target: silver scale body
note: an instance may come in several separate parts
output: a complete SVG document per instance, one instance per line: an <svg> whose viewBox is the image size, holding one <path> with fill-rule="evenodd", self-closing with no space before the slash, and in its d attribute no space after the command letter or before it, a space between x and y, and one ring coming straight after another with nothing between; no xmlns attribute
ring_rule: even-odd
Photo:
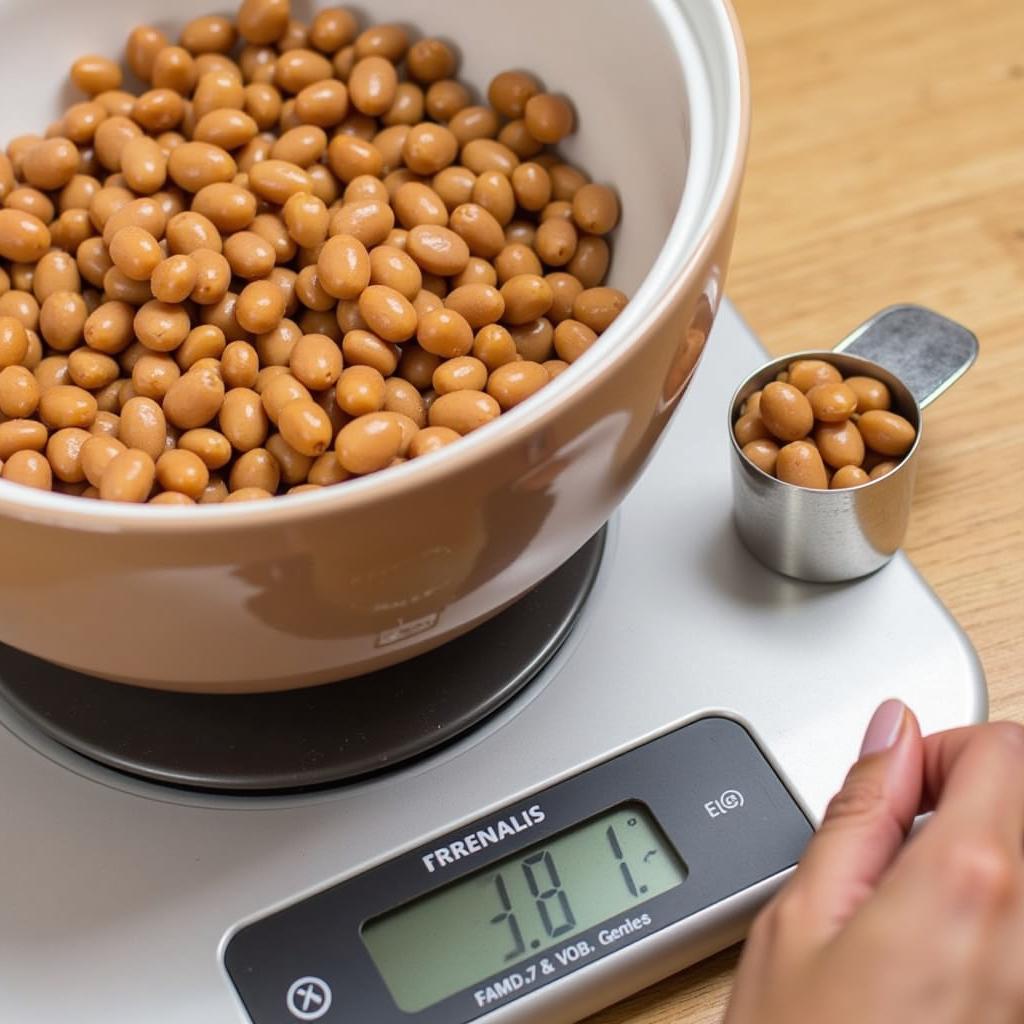
<svg viewBox="0 0 1024 1024"><path fill-rule="evenodd" d="M56 746L0 706L0 1020L16 1024L243 1024L249 1020L222 965L223 944L237 927L708 712L724 712L747 724L812 819L817 820L853 758L872 708L894 695L914 707L927 732L984 719L987 707L983 670L963 633L902 554L875 575L851 584L806 584L783 578L761 567L739 543L732 528L726 407L735 384L763 360L763 351L732 308L724 306L696 381L642 479L614 519L598 582L577 627L543 675L496 717L436 755L370 782L308 797L226 798L181 794L118 776ZM481 1018L489 1023L574 1021L733 942L780 880L777 876ZM872 673L837 652L870 645Z"/></svg>

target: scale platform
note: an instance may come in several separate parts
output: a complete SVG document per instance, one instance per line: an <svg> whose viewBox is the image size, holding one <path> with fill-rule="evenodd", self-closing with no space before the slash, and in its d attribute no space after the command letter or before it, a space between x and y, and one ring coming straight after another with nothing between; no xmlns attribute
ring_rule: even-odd
<svg viewBox="0 0 1024 1024"><path fill-rule="evenodd" d="M546 668L466 733L404 765L334 787L277 795L224 795L162 785L119 772L69 750L9 700L0 703L0 1020L39 1024L101 1021L105 1024L292 1024L296 1021L447 1024L575 1021L732 943L784 877L855 755L866 723L877 703L896 695L915 709L926 732L982 720L988 710L983 672L966 636L902 555L868 579L840 585L800 583L766 571L743 549L732 528L726 408L733 387L765 358L755 338L726 303L694 385L646 472L611 523L589 597ZM482 976L467 935L457 935L459 900L476 900L485 885L496 914L484 923L509 941L508 968ZM599 847L623 886L607 908L568 905L571 872L556 878L553 864L591 864ZM411 939L441 956L447 944L462 943L451 983L405 966ZM512 911L535 896L550 943L512 921ZM873 651L871 675L843 653L868 647ZM502 892L505 876L528 893Z"/></svg>

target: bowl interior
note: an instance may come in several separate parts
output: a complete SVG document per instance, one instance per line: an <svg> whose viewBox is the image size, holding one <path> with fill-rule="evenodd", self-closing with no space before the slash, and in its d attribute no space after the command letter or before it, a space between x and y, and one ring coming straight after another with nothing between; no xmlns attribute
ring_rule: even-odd
<svg viewBox="0 0 1024 1024"><path fill-rule="evenodd" d="M521 67L537 71L549 89L569 95L578 109L581 130L563 150L596 180L613 183L622 193L625 216L615 246L616 259L611 282L632 295L655 260L679 207L686 175L689 132L688 100L683 68L666 27L665 14L674 15L670 5L632 3L627 27L621 7L582 0L522 0L515 4L480 5L476 0L452 0L428 6L408 0L382 0L357 7L364 23L395 20L407 23L419 34L435 34L456 44L461 54L460 76L482 96L491 77L504 68ZM1 79L9 96L19 96L0 111L0 141L30 130L39 133L70 103L83 98L67 82L67 69L74 58L90 51L120 58L127 32L142 21L157 24L174 38L184 20L201 13L233 12L232 6L210 0L109 0L100 7L63 0L10 0L0 5L0 31L7 42ZM318 5L300 0L292 5L297 17L310 17Z"/></svg>

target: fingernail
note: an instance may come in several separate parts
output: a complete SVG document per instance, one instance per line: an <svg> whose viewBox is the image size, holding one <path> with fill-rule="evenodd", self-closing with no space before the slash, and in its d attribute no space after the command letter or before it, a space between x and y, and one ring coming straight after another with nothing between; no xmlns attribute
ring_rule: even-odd
<svg viewBox="0 0 1024 1024"><path fill-rule="evenodd" d="M874 713L865 733L860 752L861 757L879 753L891 748L899 736L907 711L906 705L896 699L890 699L881 704Z"/></svg>

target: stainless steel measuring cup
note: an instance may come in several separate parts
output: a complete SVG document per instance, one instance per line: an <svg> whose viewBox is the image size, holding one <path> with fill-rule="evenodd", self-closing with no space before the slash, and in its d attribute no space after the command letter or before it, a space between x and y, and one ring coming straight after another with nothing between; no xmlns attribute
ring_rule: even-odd
<svg viewBox="0 0 1024 1024"><path fill-rule="evenodd" d="M738 387L730 403L728 428L731 441L735 522L742 541L761 562L785 575L809 581L847 581L872 573L890 560L902 543L908 525L917 459L922 439L922 410L964 374L977 357L978 341L968 329L919 305L897 305L881 311L832 349L789 353L762 366ZM846 376L863 375L878 378L890 388L894 410L911 422L917 432L913 446L895 469L880 478L850 489L820 490L787 484L765 473L744 456L731 430L745 399L771 381L795 359L827 359Z"/></svg>

